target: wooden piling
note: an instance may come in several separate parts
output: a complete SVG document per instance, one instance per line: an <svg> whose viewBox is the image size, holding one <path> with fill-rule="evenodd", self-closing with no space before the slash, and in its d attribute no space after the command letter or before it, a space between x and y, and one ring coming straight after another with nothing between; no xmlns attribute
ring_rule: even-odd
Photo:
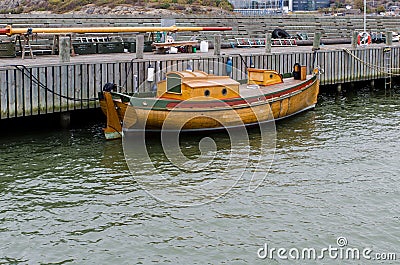
<svg viewBox="0 0 400 265"><path fill-rule="evenodd" d="M265 49L265 53L270 54L271 52L271 45L272 47L271 39L271 35L272 34L268 33L266 35Z"/></svg>
<svg viewBox="0 0 400 265"><path fill-rule="evenodd" d="M62 112L60 115L60 124L62 128L68 128L70 126L71 122L71 113L69 112Z"/></svg>
<svg viewBox="0 0 400 265"><path fill-rule="evenodd" d="M214 55L220 56L221 54L221 35L215 35L214 38Z"/></svg>
<svg viewBox="0 0 400 265"><path fill-rule="evenodd" d="M339 94L342 90L342 84L338 84L337 87L337 91Z"/></svg>
<svg viewBox="0 0 400 265"><path fill-rule="evenodd" d="M393 33L392 31L388 31L387 33L386 31L386 39L385 41L386 45L392 45L393 43Z"/></svg>
<svg viewBox="0 0 400 265"><path fill-rule="evenodd" d="M140 34L136 36L136 58L139 59L143 59L144 55L144 36Z"/></svg>
<svg viewBox="0 0 400 265"><path fill-rule="evenodd" d="M356 31L355 30L352 34L351 44L352 48L357 48L358 42L357 44L358 40L358 32Z"/></svg>
<svg viewBox="0 0 400 265"><path fill-rule="evenodd" d="M315 32L314 37L313 43L313 47L312 50L319 50L320 48L320 43L322 35L321 32Z"/></svg>
<svg viewBox="0 0 400 265"><path fill-rule="evenodd" d="M59 40L59 59L61 63L70 62L70 49L71 45L70 38L68 37L60 37Z"/></svg>

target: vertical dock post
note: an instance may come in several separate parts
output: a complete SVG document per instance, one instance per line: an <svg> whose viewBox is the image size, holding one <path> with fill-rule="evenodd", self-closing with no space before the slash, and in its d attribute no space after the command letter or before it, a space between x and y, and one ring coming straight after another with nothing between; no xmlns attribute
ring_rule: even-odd
<svg viewBox="0 0 400 265"><path fill-rule="evenodd" d="M136 36L136 58L139 59L143 59L144 47L144 35L140 35L142 34Z"/></svg>
<svg viewBox="0 0 400 265"><path fill-rule="evenodd" d="M69 112L62 112L60 115L60 124L62 128L68 128L70 126L71 122L71 113Z"/></svg>
<svg viewBox="0 0 400 265"><path fill-rule="evenodd" d="M61 37L59 40L59 61L62 63L66 62L70 62L70 46L71 48L70 38L68 37Z"/></svg>
<svg viewBox="0 0 400 265"><path fill-rule="evenodd" d="M392 45L393 43L393 33L392 31L388 31L387 33L386 31L386 45Z"/></svg>
<svg viewBox="0 0 400 265"><path fill-rule="evenodd" d="M339 94L342 90L342 84L338 84L337 87L337 91Z"/></svg>
<svg viewBox="0 0 400 265"><path fill-rule="evenodd" d="M352 48L357 48L358 34L358 32L354 31L352 34L351 44Z"/></svg>
<svg viewBox="0 0 400 265"><path fill-rule="evenodd" d="M271 39L271 35L272 34L268 33L266 35L265 47L265 51L267 54L271 53L271 44L272 46Z"/></svg>
<svg viewBox="0 0 400 265"><path fill-rule="evenodd" d="M375 80L371 80L370 82L371 88L374 88L375 86Z"/></svg>
<svg viewBox="0 0 400 265"><path fill-rule="evenodd" d="M214 55L220 56L221 54L221 35L215 35L214 38Z"/></svg>
<svg viewBox="0 0 400 265"><path fill-rule="evenodd" d="M322 36L321 32L315 32L314 37L313 43L313 47L312 50L319 50L320 48L320 41Z"/></svg>

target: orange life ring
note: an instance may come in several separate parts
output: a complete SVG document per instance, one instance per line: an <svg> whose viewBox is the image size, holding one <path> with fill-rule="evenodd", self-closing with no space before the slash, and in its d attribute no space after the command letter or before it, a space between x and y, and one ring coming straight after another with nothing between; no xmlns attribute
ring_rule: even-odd
<svg viewBox="0 0 400 265"><path fill-rule="evenodd" d="M360 46L368 45L371 44L371 37L369 33L367 32L362 32L358 34L357 39L357 44Z"/></svg>

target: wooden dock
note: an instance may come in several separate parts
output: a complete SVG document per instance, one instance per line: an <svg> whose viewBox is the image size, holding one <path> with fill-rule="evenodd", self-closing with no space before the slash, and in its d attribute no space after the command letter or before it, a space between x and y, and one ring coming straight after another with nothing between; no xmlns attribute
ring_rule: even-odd
<svg viewBox="0 0 400 265"><path fill-rule="evenodd" d="M316 31L322 33L322 38L351 38L352 31L363 31L363 15L331 16L304 14L295 14L288 16L266 16L252 17L236 15L215 17L204 15L182 15L175 18L177 26L228 26L233 27L233 31L227 31L222 33L223 41L233 41L237 38L255 38L264 37L266 32L271 32L277 28L283 29L292 35L301 32L307 33L311 39ZM153 27L161 25L161 21L160 16L150 16L145 14L139 15L127 15L105 14L98 15L68 14L0 14L0 28L12 23L13 27L73 27L80 26L84 27L115 26L142 26ZM400 26L397 17L368 16L367 21L367 29L373 32L400 31ZM187 40L192 36L188 33L178 34L183 40ZM202 38L213 38L209 34L201 32L197 34ZM132 36L132 34L124 34L121 36Z"/></svg>
<svg viewBox="0 0 400 265"><path fill-rule="evenodd" d="M6 119L23 116L40 115L50 113L92 108L98 107L97 95L106 83L111 82L121 86L122 92L145 91L150 91L156 82L164 78L167 70L186 70L189 64L192 69L197 69L218 75L225 75L227 58L232 57L233 67L231 77L237 80L246 79L246 67L275 69L281 73L290 73L294 64L299 63L308 67L308 73L311 73L314 64L319 66L325 71L321 76L321 85L341 84L386 78L391 74L396 75L400 74L400 48L398 44L390 46L390 50L385 49L384 45L374 45L363 48L352 49L350 45L340 45L324 46L319 50L314 52L310 47L273 47L271 54L265 54L265 48L239 49L229 49L223 50L220 56L213 55L212 50L207 53L203 53L160 55L145 53L144 59L135 59L135 54L131 53L92 55L81 55L74 57L67 63L60 63L58 56L42 56L35 59L28 59L22 60L18 58L0 60L0 119ZM155 68L155 73L153 81L148 81L147 71L149 67Z"/></svg>

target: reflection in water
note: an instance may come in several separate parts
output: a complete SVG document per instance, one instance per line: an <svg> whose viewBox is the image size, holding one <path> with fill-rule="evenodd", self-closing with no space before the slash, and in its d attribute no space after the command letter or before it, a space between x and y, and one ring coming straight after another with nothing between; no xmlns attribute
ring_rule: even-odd
<svg viewBox="0 0 400 265"><path fill-rule="evenodd" d="M400 176L399 165L400 92L398 88L390 91L366 88L355 92L338 95L322 94L316 109L277 123L276 153L271 169L260 187L254 191L248 191L249 178L238 182L228 193L211 203L195 207L175 207L156 200L141 189L136 177L140 174L144 180L157 180L159 172L173 172L180 185L191 185L202 178L196 170L178 172L164 154L159 142L152 138L147 145L152 162L157 166L150 171L143 164L136 164L131 173L124 159L123 146L119 141L104 141L100 124L75 129L47 132L17 132L0 138L0 263L36 264L41 263L157 264L162 263L180 264L231 263L246 264L271 263L257 258L257 251L265 243L274 248L309 247L321 248L336 244L337 236L345 236L352 247L370 247L376 252L396 252L400 246L398 240ZM240 157L240 152L233 154L233 162L228 167L226 163L231 146L225 135L218 133L207 135L215 141L216 156L211 149L200 149L199 142L205 135L182 135L179 142L185 158L200 158L203 151L214 159L206 168L211 180L217 170L228 172L228 176L237 177L237 172L247 167L253 169L252 161L256 161L259 154L260 140L258 132L250 129L249 138L250 152L247 159ZM163 183L154 181L154 188L160 188Z"/></svg>
<svg viewBox="0 0 400 265"><path fill-rule="evenodd" d="M273 123L262 125L263 130L254 128L248 133L245 128L231 129L224 132L202 133L193 134L183 133L179 134L172 132L149 135L152 137L145 137L139 132L126 132L123 139L124 153L132 174L144 190L161 202L165 202L174 205L200 205L217 199L233 188L240 179L246 179L250 189L255 189L263 180L268 172L273 156L275 145L275 128Z"/></svg>

